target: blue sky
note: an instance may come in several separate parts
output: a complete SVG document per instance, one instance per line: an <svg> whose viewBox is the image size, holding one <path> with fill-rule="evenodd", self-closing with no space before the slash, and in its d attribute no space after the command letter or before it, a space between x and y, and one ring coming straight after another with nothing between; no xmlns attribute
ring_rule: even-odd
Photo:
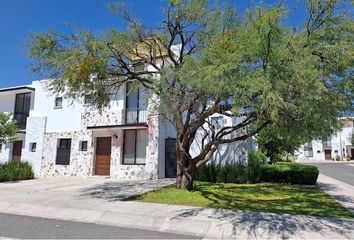
<svg viewBox="0 0 354 240"><path fill-rule="evenodd" d="M33 80L40 78L29 70L30 59L26 56L25 41L31 33L43 32L50 28L62 32L68 32L75 26L97 32L102 32L109 28L115 28L124 29L121 21L116 17L111 15L106 7L108 0L0 0L0 88L28 84ZM126 0L127 4L134 14L149 24L155 25L161 22L163 7L167 4L162 0ZM305 16L304 4L302 0L297 0L293 1L289 0L290 15L286 22L290 25L300 25ZM239 0L229 0L227 1L235 5L241 14L250 6L250 2L254 3L259 1ZM276 1L267 0L262 2L267 5L272 4Z"/></svg>

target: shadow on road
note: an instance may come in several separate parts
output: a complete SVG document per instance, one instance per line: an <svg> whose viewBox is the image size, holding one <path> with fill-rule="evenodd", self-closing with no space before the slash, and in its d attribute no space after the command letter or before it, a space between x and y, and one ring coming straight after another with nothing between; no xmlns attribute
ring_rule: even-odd
<svg viewBox="0 0 354 240"><path fill-rule="evenodd" d="M173 179L157 179L159 180L139 181L123 181L107 182L103 184L96 185L92 187L86 188L81 190L82 193L81 196L86 197L90 197L95 198L104 199L111 202L116 201L122 201L155 189L157 189L174 183L176 181Z"/></svg>

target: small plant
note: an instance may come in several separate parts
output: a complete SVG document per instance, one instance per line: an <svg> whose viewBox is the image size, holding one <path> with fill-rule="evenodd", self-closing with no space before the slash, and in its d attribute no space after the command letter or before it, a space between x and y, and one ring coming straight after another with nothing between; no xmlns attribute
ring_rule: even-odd
<svg viewBox="0 0 354 240"><path fill-rule="evenodd" d="M336 153L335 160L336 161L340 161L340 156L337 154Z"/></svg>
<svg viewBox="0 0 354 240"><path fill-rule="evenodd" d="M34 177L34 173L31 165L27 162L23 162L19 163L15 162L9 162L11 163L0 164L0 182L9 181L16 181L20 180L33 179Z"/></svg>

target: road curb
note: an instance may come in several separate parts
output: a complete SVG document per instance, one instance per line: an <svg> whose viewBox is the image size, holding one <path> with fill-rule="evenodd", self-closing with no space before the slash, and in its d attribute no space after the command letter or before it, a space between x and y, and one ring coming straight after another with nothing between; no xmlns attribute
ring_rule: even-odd
<svg viewBox="0 0 354 240"><path fill-rule="evenodd" d="M324 191L338 202L343 206L353 213L354 213L354 187L348 184L343 182L327 176L323 174L319 174L318 180L317 181L317 185Z"/></svg>

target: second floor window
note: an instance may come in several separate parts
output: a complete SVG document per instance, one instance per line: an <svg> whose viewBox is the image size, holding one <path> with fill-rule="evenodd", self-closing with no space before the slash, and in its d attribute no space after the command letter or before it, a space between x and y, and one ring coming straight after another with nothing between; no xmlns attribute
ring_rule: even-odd
<svg viewBox="0 0 354 240"><path fill-rule="evenodd" d="M308 142L310 143L306 143L304 146L304 153L305 157L313 157L313 151L312 142Z"/></svg>
<svg viewBox="0 0 354 240"><path fill-rule="evenodd" d="M62 107L63 98L61 97L56 97L55 99L54 108L57 109L61 109Z"/></svg>
<svg viewBox="0 0 354 240"><path fill-rule="evenodd" d="M28 115L29 116L31 97L31 93L23 93L19 94L16 94L15 108L14 113L14 119L16 120L17 124L17 126L21 129L25 129L26 127L26 123Z"/></svg>
<svg viewBox="0 0 354 240"><path fill-rule="evenodd" d="M84 103L85 105L89 105L93 103L93 96L89 94L88 94L84 96Z"/></svg>
<svg viewBox="0 0 354 240"><path fill-rule="evenodd" d="M326 148L330 148L331 146L331 137L329 136L330 137L323 138L322 143L323 143L323 147Z"/></svg>
<svg viewBox="0 0 354 240"><path fill-rule="evenodd" d="M214 130L219 130L224 127L224 120L222 116L217 116L219 117L211 117L211 122L212 126L216 129Z"/></svg>

